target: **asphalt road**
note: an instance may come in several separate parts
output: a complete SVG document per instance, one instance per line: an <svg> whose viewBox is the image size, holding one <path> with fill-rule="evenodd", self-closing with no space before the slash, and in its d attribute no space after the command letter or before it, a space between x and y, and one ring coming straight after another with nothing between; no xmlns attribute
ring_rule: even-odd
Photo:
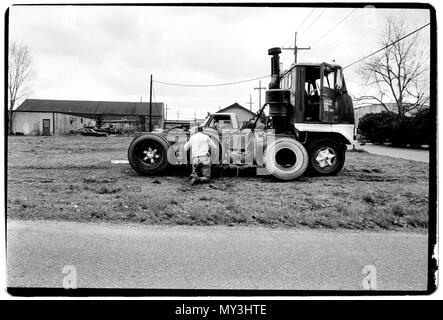
<svg viewBox="0 0 443 320"><path fill-rule="evenodd" d="M376 267L377 290L427 290L427 235L415 233L381 232L320 231L251 227L203 227L122 225L40 221L34 222L8 221L7 250L8 287L63 287L64 277L76 275L76 286L84 288L165 288L188 289L256 289L359 290L363 288L363 268L368 264Z"/></svg>
<svg viewBox="0 0 443 320"><path fill-rule="evenodd" d="M382 145L365 144L365 145L356 144L356 148L365 150L370 153L380 155L387 156L391 157L417 161L429 163L429 151L427 150L412 149L402 148L396 148L388 146Z"/></svg>

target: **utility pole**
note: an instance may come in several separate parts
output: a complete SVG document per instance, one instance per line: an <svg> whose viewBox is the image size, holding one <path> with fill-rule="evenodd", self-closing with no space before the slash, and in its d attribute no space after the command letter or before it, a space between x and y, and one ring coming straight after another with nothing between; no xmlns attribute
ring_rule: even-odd
<svg viewBox="0 0 443 320"><path fill-rule="evenodd" d="M150 94L149 111L149 131L152 132L152 90L153 78L151 73L150 82Z"/></svg>
<svg viewBox="0 0 443 320"><path fill-rule="evenodd" d="M252 104L254 104L254 102L252 102L252 95L250 95L250 101L245 103L249 104L250 110L252 113Z"/></svg>
<svg viewBox="0 0 443 320"><path fill-rule="evenodd" d="M259 111L262 106L261 101L261 90L265 90L266 88L267 87L262 87L261 84L261 80L259 80L259 87L254 88L254 90L259 90Z"/></svg>
<svg viewBox="0 0 443 320"><path fill-rule="evenodd" d="M282 50L293 50L294 52L294 63L297 63L297 51L300 50L310 50L311 48L309 47L305 48L301 47L297 47L297 32L295 32L294 42L294 46L293 48L289 47L287 48L283 47Z"/></svg>
<svg viewBox="0 0 443 320"><path fill-rule="evenodd" d="M166 103L165 106L165 121L167 118L167 113L168 109L171 109L169 108L168 107Z"/></svg>
<svg viewBox="0 0 443 320"><path fill-rule="evenodd" d="M165 126L167 118L167 112L168 106L167 108L167 103L165 103L163 113L164 118L163 119L163 129L165 129Z"/></svg>
<svg viewBox="0 0 443 320"><path fill-rule="evenodd" d="M176 113L177 115L177 120L179 120L180 113L179 109Z"/></svg>

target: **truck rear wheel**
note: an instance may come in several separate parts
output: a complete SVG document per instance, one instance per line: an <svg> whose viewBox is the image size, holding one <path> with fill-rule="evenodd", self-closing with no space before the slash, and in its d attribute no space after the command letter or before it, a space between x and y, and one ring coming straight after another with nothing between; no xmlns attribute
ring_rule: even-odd
<svg viewBox="0 0 443 320"><path fill-rule="evenodd" d="M307 168L308 164L308 154L304 146L299 142L293 139L287 138L283 138L277 140L266 147L264 158L267 170L275 177L281 180L292 180L301 176Z"/></svg>
<svg viewBox="0 0 443 320"><path fill-rule="evenodd" d="M128 159L131 166L135 171L142 175L153 175L162 173L168 165L167 155L167 151L170 145L166 139L159 135L151 134L145 134L134 139L130 145L128 151Z"/></svg>
<svg viewBox="0 0 443 320"><path fill-rule="evenodd" d="M339 173L343 167L345 160L345 151L342 145L337 141L330 139L319 139L313 141L308 145L309 159L309 172L314 175L327 176L331 175L335 175Z"/></svg>

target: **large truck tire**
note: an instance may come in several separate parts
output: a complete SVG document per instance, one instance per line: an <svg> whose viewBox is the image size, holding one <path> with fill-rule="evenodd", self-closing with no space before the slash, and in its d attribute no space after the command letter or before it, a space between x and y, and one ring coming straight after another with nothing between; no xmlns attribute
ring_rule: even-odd
<svg viewBox="0 0 443 320"><path fill-rule="evenodd" d="M166 138L160 135L152 134L144 134L134 139L130 145L128 151L128 159L132 168L141 175L154 175L161 174L168 166L167 151L170 145Z"/></svg>
<svg viewBox="0 0 443 320"><path fill-rule="evenodd" d="M276 178L282 180L293 180L301 176L307 168L309 160L307 151L301 143L293 139L287 138L283 138L275 141L266 147L264 156L264 160L267 170Z"/></svg>
<svg viewBox="0 0 443 320"><path fill-rule="evenodd" d="M335 140L326 138L319 138L321 139L314 140L308 144L309 161L308 172L313 175L320 176L327 176L336 175L340 172L344 165L345 159L345 149L343 145L339 142Z"/></svg>

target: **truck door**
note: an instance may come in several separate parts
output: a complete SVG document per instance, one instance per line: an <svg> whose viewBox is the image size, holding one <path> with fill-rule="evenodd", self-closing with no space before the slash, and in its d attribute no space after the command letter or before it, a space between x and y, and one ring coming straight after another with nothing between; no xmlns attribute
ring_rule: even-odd
<svg viewBox="0 0 443 320"><path fill-rule="evenodd" d="M321 66L310 66L304 68L305 72L302 78L301 73L298 81L299 88L298 89L299 94L297 93L298 97L297 101L299 105L304 105L304 112L302 120L308 122L312 122L316 123L322 120L320 118L320 114L321 72Z"/></svg>
<svg viewBox="0 0 443 320"><path fill-rule="evenodd" d="M321 69L320 88L320 121L328 123L334 123L335 117L335 102L336 96L334 86L334 69L328 66L323 65Z"/></svg>

